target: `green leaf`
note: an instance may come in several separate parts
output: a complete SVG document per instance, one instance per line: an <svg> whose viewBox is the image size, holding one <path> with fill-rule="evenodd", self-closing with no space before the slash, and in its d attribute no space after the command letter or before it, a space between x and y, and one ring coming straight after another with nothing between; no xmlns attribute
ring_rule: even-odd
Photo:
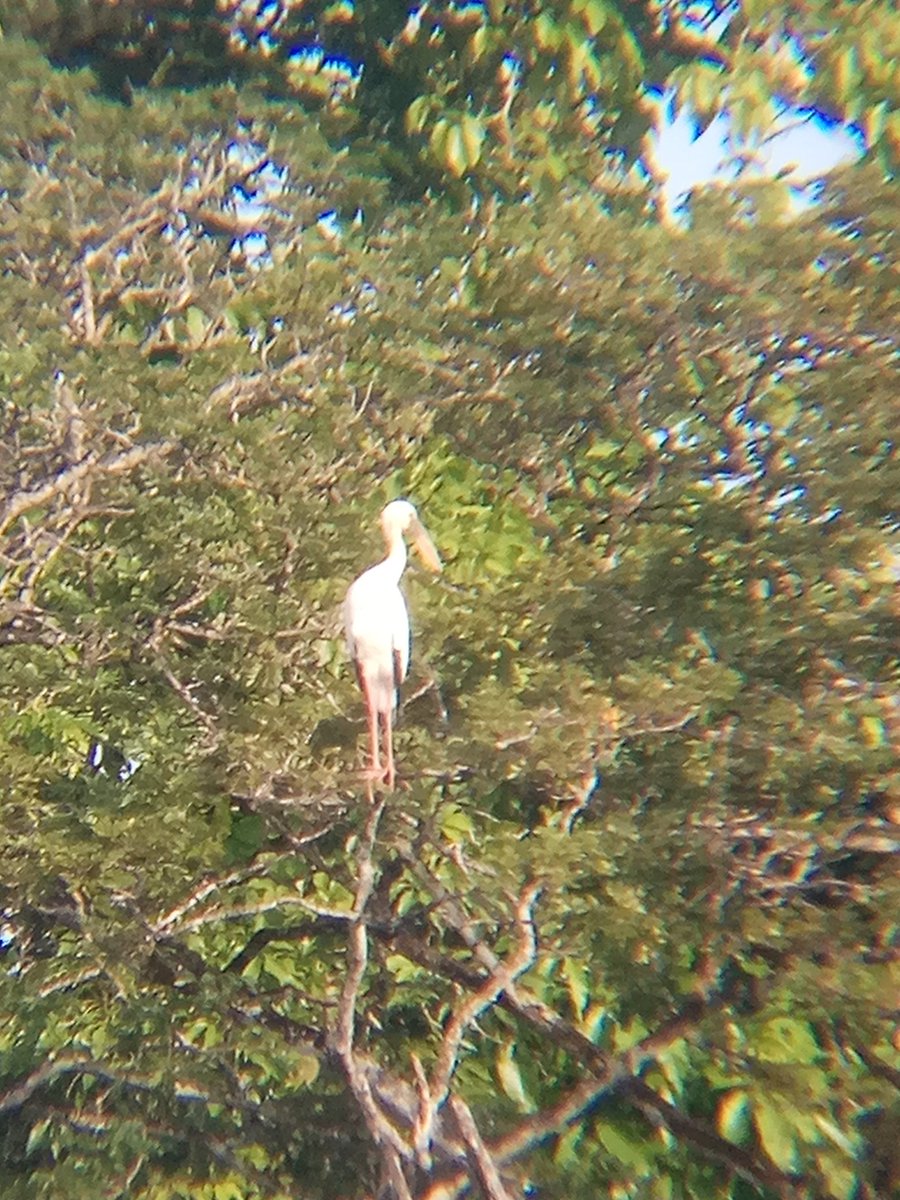
<svg viewBox="0 0 900 1200"><path fill-rule="evenodd" d="M688 86L685 97L690 105L699 116L712 116L721 105L724 82L720 69L710 64L699 64L691 67Z"/></svg>
<svg viewBox="0 0 900 1200"><path fill-rule="evenodd" d="M839 98L846 103L854 101L856 97L856 90L861 79L858 61L858 53L855 46L850 45L838 56L836 64L836 79Z"/></svg>
<svg viewBox="0 0 900 1200"><path fill-rule="evenodd" d="M305 1054L299 1053L297 1057L295 1064L285 1076L284 1081L285 1086L295 1088L304 1088L314 1084L319 1075L320 1067L319 1057L313 1054Z"/></svg>
<svg viewBox="0 0 900 1200"><path fill-rule="evenodd" d="M467 46L468 56L472 63L477 63L484 53L487 48L488 42L488 29L486 25L482 25L474 31L469 39Z"/></svg>
<svg viewBox="0 0 900 1200"><path fill-rule="evenodd" d="M417 133L421 131L426 123L432 107L432 98L427 95L422 95L413 100L407 109L405 119L405 126L408 133Z"/></svg>
<svg viewBox="0 0 900 1200"><path fill-rule="evenodd" d="M833 1144L850 1157L855 1157L859 1149L858 1139L854 1136L849 1136L833 1121L821 1113L813 1113L813 1120L817 1126Z"/></svg>
<svg viewBox="0 0 900 1200"><path fill-rule="evenodd" d="M534 39L538 47L545 50L557 50L562 43L563 31L546 11L545 11L538 14L533 23Z"/></svg>
<svg viewBox="0 0 900 1200"><path fill-rule="evenodd" d="M400 954L388 955L385 961L386 967L400 984L407 983L421 976L423 971L417 964Z"/></svg>
<svg viewBox="0 0 900 1200"><path fill-rule="evenodd" d="M47 1144L52 1126L52 1121L48 1118L36 1122L32 1125L29 1131L26 1143L26 1154L31 1155L42 1147Z"/></svg>
<svg viewBox="0 0 900 1200"><path fill-rule="evenodd" d="M609 14L604 0L588 0L580 8L588 30L592 36L596 36L606 25L609 19Z"/></svg>
<svg viewBox="0 0 900 1200"><path fill-rule="evenodd" d="M445 157L445 149L447 140L450 130L450 125L446 118L440 118L435 123L432 129L429 139L429 147L432 154L437 161L444 161Z"/></svg>
<svg viewBox="0 0 900 1200"><path fill-rule="evenodd" d="M226 841L226 849L232 861L245 861L252 857L262 846L265 834L262 818L257 813L253 813L236 817L232 822L231 830Z"/></svg>
<svg viewBox="0 0 900 1200"><path fill-rule="evenodd" d="M583 1124L577 1123L569 1128L556 1142L553 1153L555 1163L570 1170L578 1164L585 1134Z"/></svg>
<svg viewBox="0 0 900 1200"><path fill-rule="evenodd" d="M546 168L549 175L557 184L561 182L569 175L569 165L568 161L564 155L555 153L550 153L545 155L541 161Z"/></svg>
<svg viewBox="0 0 900 1200"><path fill-rule="evenodd" d="M605 1119L598 1124L597 1135L602 1145L615 1159L626 1167L643 1177L652 1171L652 1155L648 1153L648 1147L644 1141L639 1141L625 1133L623 1129Z"/></svg>
<svg viewBox="0 0 900 1200"><path fill-rule="evenodd" d="M857 1193L858 1174L851 1163L833 1152L825 1151L820 1151L816 1156L817 1165L827 1184L828 1194L836 1200L853 1200Z"/></svg>
<svg viewBox="0 0 900 1200"><path fill-rule="evenodd" d="M466 841L473 841L476 835L474 822L469 814L459 805L452 804L446 806L441 814L441 832L448 841L454 844Z"/></svg>
<svg viewBox="0 0 900 1200"><path fill-rule="evenodd" d="M763 1151L781 1171L790 1172L797 1168L797 1154L793 1128L783 1115L781 1108L762 1098L755 1097L753 1103L753 1119Z"/></svg>
<svg viewBox="0 0 900 1200"><path fill-rule="evenodd" d="M215 1183L212 1190L213 1200L245 1200L246 1190L240 1177L231 1173L229 1176Z"/></svg>
<svg viewBox="0 0 900 1200"><path fill-rule="evenodd" d="M589 461L598 460L607 460L616 457L621 451L621 446L619 442L609 439L597 438L592 440L585 451L585 456Z"/></svg>
<svg viewBox="0 0 900 1200"><path fill-rule="evenodd" d="M659 1055L658 1065L673 1094L677 1096L682 1094L686 1080L692 1075L690 1054L687 1043L683 1040L675 1040Z"/></svg>
<svg viewBox="0 0 900 1200"><path fill-rule="evenodd" d="M455 176L459 178L465 173L468 165L468 155L462 127L458 125L452 125L448 130L443 146L443 158L446 165Z"/></svg>
<svg viewBox="0 0 900 1200"><path fill-rule="evenodd" d="M867 715L860 718L860 728L863 742L870 748L876 749L886 744L886 738L884 724L880 718L871 715Z"/></svg>
<svg viewBox="0 0 900 1200"><path fill-rule="evenodd" d="M484 127L479 119L467 113L462 119L461 126L461 136L467 164L470 168L476 166L480 159L485 135Z"/></svg>
<svg viewBox="0 0 900 1200"><path fill-rule="evenodd" d="M208 320L206 314L199 307L191 305L186 309L186 323L191 340L194 344L201 343L206 334L208 326Z"/></svg>
<svg viewBox="0 0 900 1200"><path fill-rule="evenodd" d="M890 108L888 101L885 100L866 110L862 122L862 126L867 148L871 149L881 138L885 131Z"/></svg>
<svg viewBox="0 0 900 1200"><path fill-rule="evenodd" d="M787 1017L776 1017L765 1023L761 1031L751 1042L752 1049L761 1060L776 1063L810 1064L818 1059L820 1052L819 1047L811 1027L807 1022Z"/></svg>
<svg viewBox="0 0 900 1200"><path fill-rule="evenodd" d="M497 1056L496 1065L497 1076L503 1091L506 1095L516 1106L521 1112L532 1112L535 1108L526 1093L518 1065L515 1060L515 1043L511 1041L504 1044Z"/></svg>
<svg viewBox="0 0 900 1200"><path fill-rule="evenodd" d="M583 1016L590 996L589 985L590 975L586 964L575 960L569 956L562 960L562 973L567 985L572 1006L579 1018Z"/></svg>
<svg viewBox="0 0 900 1200"><path fill-rule="evenodd" d="M716 1127L721 1135L730 1141L740 1145L746 1140L750 1129L750 1110L748 1094L741 1089L734 1089L721 1097L717 1108Z"/></svg>

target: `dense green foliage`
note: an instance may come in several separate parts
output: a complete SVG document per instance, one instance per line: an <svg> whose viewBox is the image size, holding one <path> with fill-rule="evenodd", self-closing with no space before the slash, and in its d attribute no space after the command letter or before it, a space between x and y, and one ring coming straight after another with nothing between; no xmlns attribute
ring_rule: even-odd
<svg viewBox="0 0 900 1200"><path fill-rule="evenodd" d="M488 0L410 4L393 0L128 0L0 0L0 23L9 31L37 37L57 65L92 67L106 95L129 99L137 87L178 88L231 83L307 107L330 134L378 158L381 169L416 194L429 187L521 194L537 188L551 193L569 176L597 184L615 167L641 157L660 93L667 89L702 122L727 108L735 130L755 144L787 106L818 109L833 119L856 122L872 151L895 170L900 152L900 115L896 108L900 37L893 5L880 0L811 0L801 4L755 0L631 0L558 0L541 4Z"/></svg>
<svg viewBox="0 0 900 1200"><path fill-rule="evenodd" d="M897 881L897 545L895 199L878 150L830 179L816 208L795 216L777 180L695 195L687 231L658 221L654 188L607 166L586 185L592 157L615 143L614 121L592 146L540 85L512 115L518 150L507 155L496 123L478 126L478 157L457 171L446 135L428 169L409 104L434 131L468 52L473 122L492 104L476 57L445 34L428 42L435 62L401 65L420 43L395 31L378 80L365 70L351 100L302 106L274 31L268 58L223 36L229 5L156 5L208 22L209 39L142 30L148 5L21 5L41 43L0 39L0 426L0 769L3 783L0 1014L0 1188L9 1198L514 1197L879 1199L897 1186ZM372 807L356 774L365 746L361 702L341 647L337 609L349 580L378 556L377 511L396 494L417 502L448 566L438 581L408 572L416 645L398 746L400 788ZM637 83L679 82L707 63L648 57L663 35L640 4L632 29L613 4L542 6L612 30L604 50L633 111L643 111ZM873 111L891 96L862 31L826 47L807 100L830 88L835 112ZM404 6L372 4L364 31L337 6L285 6L285 18L361 60ZM437 7L435 23L476 22L488 47L554 46L523 6ZM743 3L719 65L730 90L778 89L739 59L778 6ZM127 48L159 60L123 103L108 74ZM369 140L379 112L397 117L393 143ZM558 85L598 93L587 62ZM517 127L549 104L543 144ZM857 74L830 84L849 46ZM890 5L869 4L869 29L879 30ZM409 199L417 162L431 184Z"/></svg>

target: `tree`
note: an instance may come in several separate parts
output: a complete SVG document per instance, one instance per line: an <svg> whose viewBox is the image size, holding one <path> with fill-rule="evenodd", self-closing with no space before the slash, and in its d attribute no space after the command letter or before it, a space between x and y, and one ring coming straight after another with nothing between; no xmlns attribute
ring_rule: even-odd
<svg viewBox="0 0 900 1200"><path fill-rule="evenodd" d="M779 182L710 189L694 199L689 231L658 224L651 191L612 178L601 195L572 177L565 189L462 206L452 194L400 201L363 140L335 150L326 120L251 86L136 90L127 106L107 98L91 73L56 69L31 42L1 41L3 250L2 691L4 976L0 1128L4 1195L161 1197L554 1195L879 1197L896 1184L894 1003L897 822L893 645L897 567L891 386L893 199L876 160L833 176L817 209L792 216ZM399 748L402 790L369 806L353 772L365 741L361 706L340 651L335 610L348 581L377 554L376 511L397 493L418 501L448 564L445 584L409 581L418 645Z"/></svg>
<svg viewBox="0 0 900 1200"><path fill-rule="evenodd" d="M416 195L429 186L453 191L461 200L472 186L482 195L553 191L569 176L606 185L621 165L647 158L643 139L655 118L658 100L666 91L704 122L727 110L737 142L752 146L784 111L817 112L859 126L869 151L896 170L900 128L896 107L896 24L890 3L832 3L687 2L618 4L607 0L565 0L537 5L504 2L398 4L391 0L285 3L194 0L43 1L9 6L3 26L38 38L56 63L92 66L108 94L128 98L136 87L179 88L233 81L243 88L255 86L316 114L331 141L365 147L389 174Z"/></svg>

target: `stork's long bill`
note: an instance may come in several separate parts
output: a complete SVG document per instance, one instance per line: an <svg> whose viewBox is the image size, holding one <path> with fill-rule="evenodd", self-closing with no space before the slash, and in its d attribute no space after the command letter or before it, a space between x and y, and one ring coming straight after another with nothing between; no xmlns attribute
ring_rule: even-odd
<svg viewBox="0 0 900 1200"><path fill-rule="evenodd" d="M430 536L421 521L416 516L410 524L410 533L417 552L426 566L434 573L441 573L443 565L437 550Z"/></svg>

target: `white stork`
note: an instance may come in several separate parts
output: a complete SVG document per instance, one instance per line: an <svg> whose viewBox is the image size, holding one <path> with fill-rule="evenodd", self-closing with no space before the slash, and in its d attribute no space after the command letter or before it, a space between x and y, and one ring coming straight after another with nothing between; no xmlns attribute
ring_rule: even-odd
<svg viewBox="0 0 900 1200"><path fill-rule="evenodd" d="M388 553L383 561L368 569L351 584L345 599L343 613L348 650L354 664L366 707L370 745L370 766L366 776L371 780L384 781L390 790L395 781L392 731L394 711L398 702L398 688L407 675L410 653L410 630L408 612L399 584L408 559L404 534L409 535L426 566L434 572L442 571L441 560L413 505L405 500L394 500L381 512L381 523ZM381 764L380 729L384 731L385 766Z"/></svg>

